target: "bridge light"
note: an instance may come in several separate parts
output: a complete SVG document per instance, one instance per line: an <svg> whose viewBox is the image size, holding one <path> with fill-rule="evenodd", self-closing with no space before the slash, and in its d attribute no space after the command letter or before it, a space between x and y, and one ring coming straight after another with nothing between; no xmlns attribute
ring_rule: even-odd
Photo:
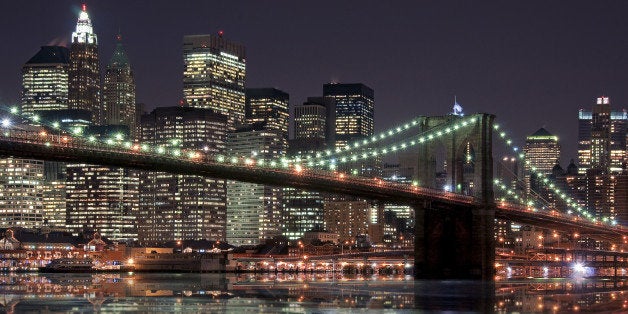
<svg viewBox="0 0 628 314"><path fill-rule="evenodd" d="M232 157L230 161L232 164L236 164L238 161L239 160L235 157Z"/></svg>
<svg viewBox="0 0 628 314"><path fill-rule="evenodd" d="M294 166L294 168L295 172L300 173L304 170L303 169L301 165L298 164Z"/></svg>
<svg viewBox="0 0 628 314"><path fill-rule="evenodd" d="M43 130L39 132L39 135L43 137L45 137L47 135L46 131Z"/></svg>
<svg viewBox="0 0 628 314"><path fill-rule="evenodd" d="M257 161L257 165L259 166L263 166L265 161L263 160L265 159L260 159Z"/></svg>
<svg viewBox="0 0 628 314"><path fill-rule="evenodd" d="M18 107L14 106L12 108L11 106L10 112L13 114L17 114L19 111Z"/></svg>
<svg viewBox="0 0 628 314"><path fill-rule="evenodd" d="M73 129L73 133L76 135L80 135L83 131L84 130L80 127L76 127Z"/></svg>
<svg viewBox="0 0 628 314"><path fill-rule="evenodd" d="M32 120L36 122L38 122L40 119L41 118L37 115L35 113L32 117Z"/></svg>
<svg viewBox="0 0 628 314"><path fill-rule="evenodd" d="M10 119L6 118L4 118L1 123L3 128L8 128L10 127L12 123Z"/></svg>
<svg viewBox="0 0 628 314"><path fill-rule="evenodd" d="M165 153L165 148L161 146L157 148L157 153L161 154ZM221 163L220 158L224 158L221 156L218 157L219 161L219 163L220 161Z"/></svg>
<svg viewBox="0 0 628 314"><path fill-rule="evenodd" d="M51 143L50 142L46 142L45 145L46 147L50 147L51 145Z"/></svg>
<svg viewBox="0 0 628 314"><path fill-rule="evenodd" d="M93 136L89 136L88 141L90 142L94 142L96 141L96 137L92 135Z"/></svg>
<svg viewBox="0 0 628 314"><path fill-rule="evenodd" d="M141 146L141 150L146 151L148 151L149 150L149 146L146 144L142 144Z"/></svg>
<svg viewBox="0 0 628 314"><path fill-rule="evenodd" d="M251 166L249 165L253 165L254 163L254 161L252 159L248 158L245 159L245 164Z"/></svg>
<svg viewBox="0 0 628 314"><path fill-rule="evenodd" d="M124 147L129 148L131 148L132 144L131 142L125 142L124 145Z"/></svg>
<svg viewBox="0 0 628 314"><path fill-rule="evenodd" d="M172 153L174 156L178 156L176 157L180 156L181 152L179 150L175 149L175 151L174 149Z"/></svg>
<svg viewBox="0 0 628 314"><path fill-rule="evenodd" d="M55 122L52 123L53 128L58 129L60 127L60 123L55 121Z"/></svg>

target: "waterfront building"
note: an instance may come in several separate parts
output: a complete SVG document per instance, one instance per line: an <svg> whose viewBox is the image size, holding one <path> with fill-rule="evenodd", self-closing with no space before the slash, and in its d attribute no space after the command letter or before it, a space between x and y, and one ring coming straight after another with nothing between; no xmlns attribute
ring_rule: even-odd
<svg viewBox="0 0 628 314"><path fill-rule="evenodd" d="M68 108L68 83L69 51L67 48L59 46L42 46L39 52L26 62L22 68L22 112L32 114L36 111L43 110L60 110Z"/></svg>
<svg viewBox="0 0 628 314"><path fill-rule="evenodd" d="M227 190L227 243L234 245L257 245L281 235L281 188L261 184L233 181L228 181ZM276 160L285 155L286 147L282 130L269 129L265 121L261 121L257 123L240 127L234 132L229 133L227 141L228 151L227 155L241 158L245 161L253 162L253 160Z"/></svg>
<svg viewBox="0 0 628 314"><path fill-rule="evenodd" d="M105 118L105 124L116 125L125 125L129 127L131 134L131 138L135 138L137 117L135 111L136 107L135 96L135 85L133 73L127 56L121 41L121 35L118 35L115 50L105 71L103 89L103 106Z"/></svg>
<svg viewBox="0 0 628 314"><path fill-rule="evenodd" d="M367 234L369 230L369 217L371 210L371 205L365 201L333 201L324 203L324 221L327 230L332 233L337 234L340 242L355 241L357 235Z"/></svg>
<svg viewBox="0 0 628 314"><path fill-rule="evenodd" d="M184 105L195 108L210 109L229 118L229 130L235 129L236 125L244 122L245 114L245 92L246 60L245 49L243 45L224 39L221 31L218 35L186 35L183 39L183 59L184 63L183 78L183 87Z"/></svg>
<svg viewBox="0 0 628 314"><path fill-rule="evenodd" d="M104 113L101 107L100 96L100 82L101 84L97 37L93 29L85 4L83 4L82 9L79 15L75 31L72 34L70 50L68 101L69 100L69 109L82 109L90 111L92 114L92 120L94 124L101 124L103 120L102 114Z"/></svg>
<svg viewBox="0 0 628 314"><path fill-rule="evenodd" d="M139 200L138 191L139 180L137 172L126 168L102 166L82 163L72 163L66 165L66 226L74 234L98 232L111 240L128 242L137 240L137 224L136 220ZM120 143L130 137L128 127L116 125L87 127L84 132L94 135L103 140L112 139Z"/></svg>
<svg viewBox="0 0 628 314"><path fill-rule="evenodd" d="M226 182L222 180L192 175L180 175L154 171L156 172L140 172L140 207L138 221L139 242L143 245L152 245L169 241L190 240L214 240L224 241L226 237ZM141 117L141 142L161 149L182 152L191 150L212 156L224 153L227 134L227 117L208 109L184 107L160 107Z"/></svg>
<svg viewBox="0 0 628 314"><path fill-rule="evenodd" d="M33 159L11 158L4 158L0 160L0 228L18 227L31 228L43 227L44 218L42 198L44 179L44 161Z"/></svg>

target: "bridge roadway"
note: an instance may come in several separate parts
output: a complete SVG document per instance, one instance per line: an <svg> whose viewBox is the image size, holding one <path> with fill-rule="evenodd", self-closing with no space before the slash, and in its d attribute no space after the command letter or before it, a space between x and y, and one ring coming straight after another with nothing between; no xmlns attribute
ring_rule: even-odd
<svg viewBox="0 0 628 314"><path fill-rule="evenodd" d="M242 163L218 162L198 151L194 158L187 158L185 150L180 157L135 149L125 149L117 145L110 145L90 142L86 139L67 136L16 130L8 130L0 134L0 156L8 156L74 163L85 163L192 175L295 188L350 195L358 197L392 203L414 205L425 201L434 202L447 206L472 207L481 205L473 197L432 189L387 182L376 178L363 178L327 171L291 168L274 168L249 165ZM621 243L628 234L628 228L620 226L611 226L593 223L577 217L555 212L534 211L524 206L501 202L495 205L495 217L567 232L577 231L581 234L613 242Z"/></svg>

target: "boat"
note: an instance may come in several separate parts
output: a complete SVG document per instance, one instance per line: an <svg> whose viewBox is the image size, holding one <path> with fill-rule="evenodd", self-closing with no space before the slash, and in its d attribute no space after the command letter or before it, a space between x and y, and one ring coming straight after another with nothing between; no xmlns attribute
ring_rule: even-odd
<svg viewBox="0 0 628 314"><path fill-rule="evenodd" d="M75 272L73 273L92 272L93 270L93 261L90 259L64 258L58 259L53 259L50 263L43 267L38 268L40 272L49 272L68 273Z"/></svg>

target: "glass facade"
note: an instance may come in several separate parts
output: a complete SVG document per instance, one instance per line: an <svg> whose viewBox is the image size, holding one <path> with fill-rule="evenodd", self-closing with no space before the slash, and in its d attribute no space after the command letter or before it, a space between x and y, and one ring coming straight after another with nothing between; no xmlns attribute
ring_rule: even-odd
<svg viewBox="0 0 628 314"><path fill-rule="evenodd" d="M69 52L67 48L58 46L43 46L41 50L24 65L22 69L22 111L30 114L40 110L60 110L68 108L68 80Z"/></svg>
<svg viewBox="0 0 628 314"><path fill-rule="evenodd" d="M529 191L531 184L532 168L534 167L536 171L546 175L552 174L552 169L556 164L560 157L560 146L558 143L558 137L541 128L533 134L526 137L526 143L524 148L525 160L524 170L527 189Z"/></svg>

